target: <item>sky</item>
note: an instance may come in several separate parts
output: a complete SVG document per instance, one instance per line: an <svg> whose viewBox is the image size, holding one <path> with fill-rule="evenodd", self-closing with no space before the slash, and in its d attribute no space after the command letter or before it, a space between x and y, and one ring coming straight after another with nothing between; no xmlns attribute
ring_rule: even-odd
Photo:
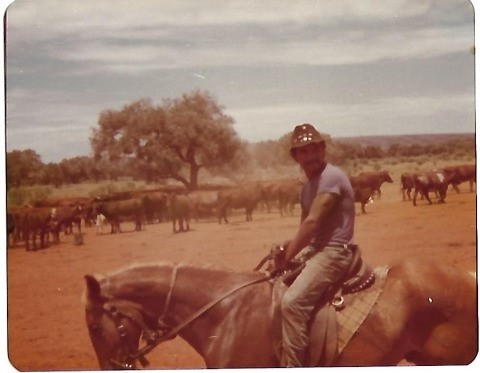
<svg viewBox="0 0 480 373"><path fill-rule="evenodd" d="M89 138L102 110L120 110L126 105L143 98L150 98L155 105L195 90L208 91L235 121L234 127L240 138L250 142L276 140L293 129L294 125L308 122L334 138L351 136L475 132L474 61L474 6L466 0L127 0L16 0L6 10L5 138L6 151L34 149L44 163L59 162L63 159L92 154Z"/></svg>

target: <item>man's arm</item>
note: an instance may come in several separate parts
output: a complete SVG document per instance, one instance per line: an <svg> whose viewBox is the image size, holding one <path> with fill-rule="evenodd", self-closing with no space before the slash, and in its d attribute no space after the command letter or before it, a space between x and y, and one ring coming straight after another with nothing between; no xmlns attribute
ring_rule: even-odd
<svg viewBox="0 0 480 373"><path fill-rule="evenodd" d="M309 214L304 219L303 217L298 231L293 239L285 250L285 260L283 264L285 265L299 253L304 247L308 245L314 236L317 228L325 219L335 205L338 199L338 195L333 193L320 193L322 194L317 194L310 208Z"/></svg>

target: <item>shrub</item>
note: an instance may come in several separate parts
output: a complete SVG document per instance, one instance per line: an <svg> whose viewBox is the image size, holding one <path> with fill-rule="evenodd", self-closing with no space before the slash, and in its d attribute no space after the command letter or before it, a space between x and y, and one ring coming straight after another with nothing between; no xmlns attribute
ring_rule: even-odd
<svg viewBox="0 0 480 373"><path fill-rule="evenodd" d="M7 206L19 206L23 205L28 204L32 201L42 201L48 199L52 193L51 188L43 186L34 186L32 187L18 187L12 188L8 191L7 196Z"/></svg>

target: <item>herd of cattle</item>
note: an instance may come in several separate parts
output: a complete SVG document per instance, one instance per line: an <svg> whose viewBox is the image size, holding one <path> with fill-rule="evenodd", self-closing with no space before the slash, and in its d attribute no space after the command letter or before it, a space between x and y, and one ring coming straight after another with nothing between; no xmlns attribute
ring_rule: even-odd
<svg viewBox="0 0 480 373"><path fill-rule="evenodd" d="M66 198L59 200L38 201L29 205L7 209L7 228L8 246L12 247L23 241L27 251L46 247L51 239L52 243L59 243L60 233L71 234L75 225L80 233L82 224L86 226L98 225L105 219L110 225L112 234L121 232L121 222L134 221L136 230L140 231L145 223L171 221L174 233L188 231L190 219L214 219L228 224L228 214L233 209L245 209L246 220L251 221L254 208L262 208L269 212L274 208L278 209L281 215L292 215L295 205L300 202L300 191L304 182L298 179L279 179L268 181L259 181L235 187L224 187L213 190L203 190L187 192L181 188L171 187L151 190L124 192L92 198ZM416 205L418 196L432 204L429 193L434 192L440 204L445 201L447 188L451 185L459 193L458 184L469 181L471 192L476 181L476 166L473 164L447 167L430 172L402 174L400 179L403 200L412 200L411 191L414 190L413 205ZM394 183L388 171L364 172L350 178L355 195L355 202L360 203L362 213L366 213L365 206L370 201L381 196L381 187L383 183Z"/></svg>

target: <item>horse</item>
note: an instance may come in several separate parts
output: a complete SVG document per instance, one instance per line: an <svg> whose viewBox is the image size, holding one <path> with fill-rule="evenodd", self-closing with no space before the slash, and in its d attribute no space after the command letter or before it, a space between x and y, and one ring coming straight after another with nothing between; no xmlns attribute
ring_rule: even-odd
<svg viewBox="0 0 480 373"><path fill-rule="evenodd" d="M160 343L179 335L203 357L207 368L246 368L279 367L281 363L274 345L274 336L279 333L273 326L272 283L265 280L265 272L240 272L172 263L155 263L147 265L135 265L113 272L107 276L85 275L86 287L83 297L88 332L101 369L133 369L138 361L144 366L148 365L145 355ZM366 319L334 362L334 366L384 366L397 365L404 360L417 365L465 365L471 363L477 354L478 332L476 281L470 274L445 265L409 259L390 266L383 290ZM141 348L140 337L146 342L145 347Z"/></svg>

